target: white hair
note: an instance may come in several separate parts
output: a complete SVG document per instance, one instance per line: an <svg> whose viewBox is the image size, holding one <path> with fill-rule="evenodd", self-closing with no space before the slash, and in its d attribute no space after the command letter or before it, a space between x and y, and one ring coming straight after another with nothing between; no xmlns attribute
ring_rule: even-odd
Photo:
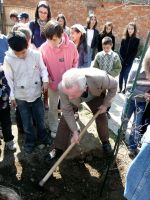
<svg viewBox="0 0 150 200"><path fill-rule="evenodd" d="M86 80L85 73L83 73L83 70L78 68L73 68L68 70L63 74L62 81L62 87L67 89L71 88L75 86L78 86L81 91L84 91L86 87Z"/></svg>

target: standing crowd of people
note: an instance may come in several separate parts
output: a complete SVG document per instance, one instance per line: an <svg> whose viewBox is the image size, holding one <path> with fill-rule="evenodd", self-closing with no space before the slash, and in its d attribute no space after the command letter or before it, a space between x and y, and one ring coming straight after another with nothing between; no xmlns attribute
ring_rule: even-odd
<svg viewBox="0 0 150 200"><path fill-rule="evenodd" d="M131 89L137 72L137 68L132 68L134 60L137 54L140 40L137 37L137 28L135 23L129 22L125 30L123 37L121 41L119 53L115 52L115 37L113 33L113 26L112 22L106 22L101 33L97 29L97 19L94 14L88 15L86 27L80 24L74 24L69 29L65 16L60 14L54 19L51 15L50 7L46 1L40 1L36 8L34 21L29 21L29 15L24 12L18 15L14 12L10 14L10 18L14 23L14 27L7 37L0 32L0 119L2 132L6 147L11 150L16 150L16 144L12 133L11 122L10 105L15 108L18 133L23 132L25 136L24 147L25 152L29 154L33 152L37 142L41 144L51 144L51 138L55 139L52 146L46 158L47 162L55 162L67 148L70 142L79 143L79 130L76 117L80 103L85 102L89 107L94 115L99 108L100 114L96 120L96 126L99 137L102 143L103 152L107 155L112 153L112 148L109 141L108 122L108 113L114 98L117 92L126 94L126 100L124 108L131 93ZM150 95L150 51L147 50L137 82L135 89L133 92L128 110L122 113L122 120L125 121L126 129L132 114L134 113L134 121L128 142L130 155L136 156L138 146L141 140L143 127L148 130L147 127L150 122L149 112L148 114ZM48 110L48 124L52 136L48 135L45 125L44 110ZM58 119L58 107L61 107L62 113L59 121ZM128 194L129 188L127 187L125 195L129 200L132 199ZM35 136L35 126L36 128L37 136ZM119 75L119 81L115 78Z"/></svg>

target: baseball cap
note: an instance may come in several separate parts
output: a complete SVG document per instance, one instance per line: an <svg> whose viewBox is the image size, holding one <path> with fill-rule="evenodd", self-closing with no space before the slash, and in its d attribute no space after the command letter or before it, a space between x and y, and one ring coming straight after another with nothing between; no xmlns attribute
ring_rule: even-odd
<svg viewBox="0 0 150 200"><path fill-rule="evenodd" d="M30 18L29 17L29 14L24 12L21 13L17 16L21 19L25 18L26 19Z"/></svg>

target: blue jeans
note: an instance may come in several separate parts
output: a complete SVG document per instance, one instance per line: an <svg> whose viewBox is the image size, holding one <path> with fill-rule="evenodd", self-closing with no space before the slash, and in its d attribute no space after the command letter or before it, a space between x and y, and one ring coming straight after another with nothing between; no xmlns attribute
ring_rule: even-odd
<svg viewBox="0 0 150 200"><path fill-rule="evenodd" d="M122 64L122 68L119 76L119 87L120 91L122 91L123 85L123 80L124 82L124 89L126 89L127 79L128 81L128 76L132 66L132 63L128 64L124 65L126 64Z"/></svg>
<svg viewBox="0 0 150 200"><path fill-rule="evenodd" d="M124 119L121 120L125 120L126 128L128 123L128 122L130 119L133 113L134 113L134 122L133 120L134 126L132 128L129 138L129 148L132 149L136 149L139 142L141 138L141 134L140 134L142 122L142 118L145 110L146 102L138 102L135 100L130 100L128 109L126 115L125 114L123 110L123 115ZM126 103L125 104L126 106Z"/></svg>
<svg viewBox="0 0 150 200"><path fill-rule="evenodd" d="M88 66L91 66L92 58L93 53L93 49L91 47L87 46L88 58Z"/></svg>
<svg viewBox="0 0 150 200"><path fill-rule="evenodd" d="M19 109L22 121L25 134L25 148L33 148L35 144L35 139L36 139L34 131L33 122L33 117L36 123L37 135L41 143L46 143L47 137L47 135L44 120L44 108L43 103L41 97L32 102L28 102L21 100L16 100L18 108Z"/></svg>
<svg viewBox="0 0 150 200"><path fill-rule="evenodd" d="M139 153L136 157L132 162L128 170L126 180L124 195L127 199L128 200L150 200L150 196L149 192L150 188L150 143L148 143L144 142Z"/></svg>

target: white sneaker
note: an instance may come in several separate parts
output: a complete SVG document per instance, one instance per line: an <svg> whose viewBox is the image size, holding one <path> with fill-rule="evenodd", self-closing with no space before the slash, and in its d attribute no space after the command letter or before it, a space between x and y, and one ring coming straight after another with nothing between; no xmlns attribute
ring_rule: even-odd
<svg viewBox="0 0 150 200"><path fill-rule="evenodd" d="M14 151L16 150L16 145L13 140L10 141L5 143L5 145L9 150Z"/></svg>
<svg viewBox="0 0 150 200"><path fill-rule="evenodd" d="M56 132L51 131L53 132L51 132L51 137L54 138L56 138Z"/></svg>

